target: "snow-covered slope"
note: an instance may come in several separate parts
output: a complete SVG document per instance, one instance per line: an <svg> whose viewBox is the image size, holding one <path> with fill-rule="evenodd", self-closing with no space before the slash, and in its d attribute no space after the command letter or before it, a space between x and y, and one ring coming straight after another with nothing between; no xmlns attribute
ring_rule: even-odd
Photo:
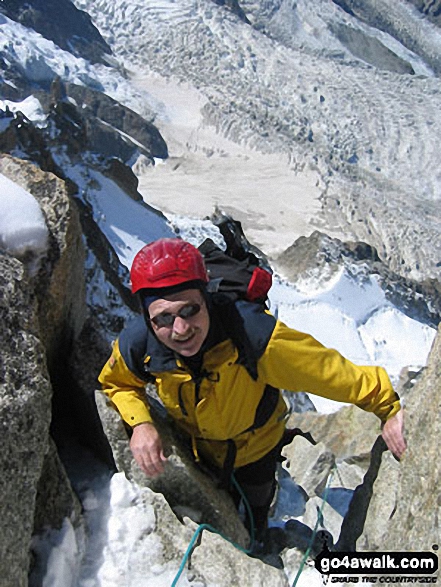
<svg viewBox="0 0 441 587"><path fill-rule="evenodd" d="M292 3L245 2L242 7L256 23L255 29L230 12L208 0L122 2L111 0L77 0L76 4L90 13L100 31L140 88L149 93L151 72L187 82L202 92L207 102L201 106L205 126L194 120L193 133L185 154L198 161L200 174L204 172L210 145L212 152L208 160L212 170L221 161L223 145L198 140L198 132L209 125L241 146L247 156L246 147L289 157L284 163L292 174L293 194L286 190L278 198L295 198L296 174L316 172L304 189L319 192L321 211L312 221L328 232L371 242L391 262L395 270L418 277L436 275L440 256L438 210L441 188L438 166L437 138L440 133L439 103L441 86L438 78L431 76L431 66L422 54L413 53L391 34L373 29L332 2ZM433 51L441 46L441 35L436 26L422 19L414 8L405 6L407 33L422 43L430 40ZM332 33L339 27L354 30L369 48L375 67L357 59L342 43L342 34ZM398 61L408 63L419 74L399 73L379 68L388 61L382 52L386 44ZM172 200L179 198L179 190L170 171L170 189L164 176L164 190ZM240 171L242 162L235 156L230 165ZM149 198L147 174L142 185L145 198ZM224 172L225 184L235 189L234 177L229 185L229 174ZM197 206L187 202L188 210L197 215ZM218 190L217 182L208 187L213 194ZM253 209L259 214L259 202L253 202ZM173 130L168 126L168 139L173 139ZM382 49L376 48L372 39L381 44ZM296 40L287 44L286 36ZM250 181L259 181L258 173Z"/></svg>
<svg viewBox="0 0 441 587"><path fill-rule="evenodd" d="M34 91L42 88L48 88L56 77L60 77L63 81L85 86L104 92L127 106L136 105L136 109L149 120L154 116L145 95L141 96L119 70L102 64L94 64L63 49L33 30L26 27L12 20L0 13L0 55L3 66L1 81L3 85L2 92L9 86L11 94L29 96ZM28 87L24 88L19 87L26 81ZM25 115L29 112L26 108Z"/></svg>

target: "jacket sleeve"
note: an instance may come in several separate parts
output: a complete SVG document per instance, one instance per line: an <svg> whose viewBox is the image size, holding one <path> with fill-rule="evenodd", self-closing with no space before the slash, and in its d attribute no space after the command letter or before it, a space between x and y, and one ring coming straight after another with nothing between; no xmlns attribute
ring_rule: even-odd
<svg viewBox="0 0 441 587"><path fill-rule="evenodd" d="M384 422L400 410L399 398L394 389L384 368L372 366L358 366L343 357L338 351L326 347L309 335L290 328L278 321L266 349L259 362L259 375L271 385L291 391L304 391L338 401L354 404L363 409L374 413Z"/></svg>
<svg viewBox="0 0 441 587"><path fill-rule="evenodd" d="M130 371L125 362L119 348L119 342L116 341L111 355L101 372L98 379L105 394L110 400L115 409L119 412L123 420L132 427L145 422L152 422L152 420L146 398L145 391L146 382L139 378Z"/></svg>

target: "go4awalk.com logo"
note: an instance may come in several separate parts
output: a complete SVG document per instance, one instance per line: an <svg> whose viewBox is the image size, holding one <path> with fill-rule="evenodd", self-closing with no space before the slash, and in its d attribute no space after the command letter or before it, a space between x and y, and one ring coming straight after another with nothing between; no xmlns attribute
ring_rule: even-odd
<svg viewBox="0 0 441 587"><path fill-rule="evenodd" d="M433 576L438 570L438 555L432 552L331 552L325 549L315 560L316 569L321 573L327 575L369 575L369 582L376 583L372 575L380 575L378 583L396 583L399 577L401 583L436 583L437 577ZM349 582L359 582L354 576ZM339 577L331 582L340 582Z"/></svg>

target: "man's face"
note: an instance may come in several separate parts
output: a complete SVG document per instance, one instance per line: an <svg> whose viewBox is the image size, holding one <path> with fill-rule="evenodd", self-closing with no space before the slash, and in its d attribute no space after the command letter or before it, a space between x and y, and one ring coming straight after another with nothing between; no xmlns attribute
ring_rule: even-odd
<svg viewBox="0 0 441 587"><path fill-rule="evenodd" d="M208 334L210 322L207 307L199 289L189 289L178 293L171 294L153 302L149 305L148 312L152 327L158 339L169 348L183 356L191 357L199 351Z"/></svg>

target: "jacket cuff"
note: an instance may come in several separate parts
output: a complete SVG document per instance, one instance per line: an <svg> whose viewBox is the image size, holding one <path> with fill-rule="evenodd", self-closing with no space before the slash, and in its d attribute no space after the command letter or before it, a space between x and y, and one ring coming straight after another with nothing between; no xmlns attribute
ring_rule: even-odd
<svg viewBox="0 0 441 587"><path fill-rule="evenodd" d="M151 424L152 420L149 409L145 402L132 392L121 392L112 398L112 402L124 421L130 426L133 427L139 424L149 422Z"/></svg>

